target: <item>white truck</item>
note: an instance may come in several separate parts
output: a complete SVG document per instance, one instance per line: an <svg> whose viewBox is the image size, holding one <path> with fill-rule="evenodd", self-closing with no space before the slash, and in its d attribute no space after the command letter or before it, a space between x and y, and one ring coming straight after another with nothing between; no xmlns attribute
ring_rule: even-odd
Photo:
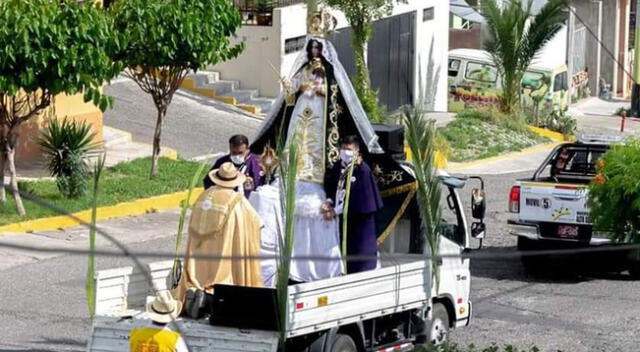
<svg viewBox="0 0 640 352"><path fill-rule="evenodd" d="M292 285L288 289L289 302L286 324L286 350L297 351L347 352L366 351L401 351L421 343L443 343L447 339L450 329L469 325L472 313L472 305L469 299L471 284L469 260L462 257L447 257L440 259L440 284L438 290L432 283L432 264L410 242L420 241L421 233L410 229L417 229L417 204L411 204L410 210L381 248L382 268L314 282ZM217 351L276 352L280 344L274 295L275 290L221 285L214 288L214 312L210 321L179 318L176 322L191 351ZM144 304L156 290L165 289L172 261L149 263L147 269L154 281L150 283L143 272L133 267L128 267L99 271L96 275L96 313L87 347L90 352L129 351L129 333L133 327L150 323L144 312ZM440 253L459 255L470 249L472 237L481 239L485 234L483 189L474 190L473 217L479 220L469 227L458 192L467 180L443 175L441 179L443 188L442 238L440 242Z"/></svg>
<svg viewBox="0 0 640 352"><path fill-rule="evenodd" d="M508 207L512 217L508 220L509 234L517 236L517 248L521 251L581 248L595 246L612 245L611 240L604 234L594 232L590 217L590 212L587 206L588 184L596 175L597 162L610 147L612 142L620 142L619 138L596 136L583 136L576 142L563 143L557 146L534 173L532 177L516 181L510 190ZM526 271L538 272L549 263L548 256L522 256L522 262ZM614 259L627 259L618 252L613 254ZM639 274L634 267L632 274Z"/></svg>

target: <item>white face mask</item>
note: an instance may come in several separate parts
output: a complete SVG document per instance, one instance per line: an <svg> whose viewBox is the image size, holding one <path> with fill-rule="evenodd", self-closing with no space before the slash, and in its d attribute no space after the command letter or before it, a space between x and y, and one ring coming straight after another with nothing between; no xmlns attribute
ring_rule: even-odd
<svg viewBox="0 0 640 352"><path fill-rule="evenodd" d="M230 158L233 164L239 165L245 162L245 156L241 154L239 155L231 155Z"/></svg>
<svg viewBox="0 0 640 352"><path fill-rule="evenodd" d="M353 159L355 155L355 151L353 150L341 149L340 152L340 158L343 162L348 164L348 163L352 162Z"/></svg>

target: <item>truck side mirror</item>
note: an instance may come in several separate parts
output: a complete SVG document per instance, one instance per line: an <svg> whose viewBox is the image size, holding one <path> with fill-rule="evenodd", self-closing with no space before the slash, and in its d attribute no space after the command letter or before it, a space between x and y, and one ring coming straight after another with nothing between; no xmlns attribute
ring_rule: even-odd
<svg viewBox="0 0 640 352"><path fill-rule="evenodd" d="M486 201L485 194L484 190L475 188L472 191L471 207L472 213L472 217L476 219L484 219L486 211Z"/></svg>
<svg viewBox="0 0 640 352"><path fill-rule="evenodd" d="M486 224L482 222L473 222L471 228L471 234L473 238L478 239L482 239L485 237L486 231Z"/></svg>

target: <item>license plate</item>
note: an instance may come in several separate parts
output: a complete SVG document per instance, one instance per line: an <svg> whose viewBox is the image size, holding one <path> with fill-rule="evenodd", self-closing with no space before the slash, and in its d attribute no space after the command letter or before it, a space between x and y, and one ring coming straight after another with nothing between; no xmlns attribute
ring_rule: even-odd
<svg viewBox="0 0 640 352"><path fill-rule="evenodd" d="M557 229L557 235L562 238L577 238L579 234L578 230L578 226L560 225L559 225Z"/></svg>

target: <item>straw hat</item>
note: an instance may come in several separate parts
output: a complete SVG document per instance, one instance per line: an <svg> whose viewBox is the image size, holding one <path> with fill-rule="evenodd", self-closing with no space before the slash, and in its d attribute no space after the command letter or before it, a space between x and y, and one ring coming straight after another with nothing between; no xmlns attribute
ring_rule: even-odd
<svg viewBox="0 0 640 352"><path fill-rule="evenodd" d="M230 162L226 162L221 165L219 169L212 170L209 174L209 177L216 185L229 188L234 188L244 183L246 179L246 176L238 171L234 165Z"/></svg>
<svg viewBox="0 0 640 352"><path fill-rule="evenodd" d="M168 290L158 291L154 300L146 305L146 310L147 314L154 322L167 324L177 318L182 309L182 302L176 301Z"/></svg>

